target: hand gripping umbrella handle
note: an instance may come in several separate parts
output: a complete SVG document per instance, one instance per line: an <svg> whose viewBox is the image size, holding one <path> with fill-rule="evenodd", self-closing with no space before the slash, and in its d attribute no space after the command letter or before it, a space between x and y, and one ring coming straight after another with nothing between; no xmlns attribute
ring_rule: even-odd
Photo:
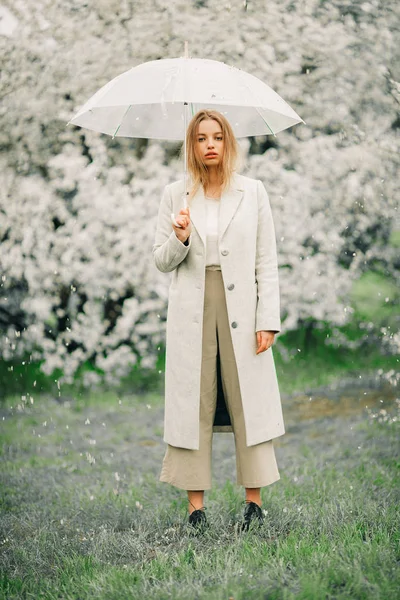
<svg viewBox="0 0 400 600"><path fill-rule="evenodd" d="M183 228L180 224L177 223L175 217L174 213L171 213L171 220L172 224L176 226L176 227ZM187 208L187 204L186 193L183 197L183 202L184 208ZM186 184L185 182L185 186L186 188Z"/></svg>
<svg viewBox="0 0 400 600"><path fill-rule="evenodd" d="M174 226L175 225L176 227L183 228L180 224L177 223L175 217L174 213L171 213L171 220Z"/></svg>

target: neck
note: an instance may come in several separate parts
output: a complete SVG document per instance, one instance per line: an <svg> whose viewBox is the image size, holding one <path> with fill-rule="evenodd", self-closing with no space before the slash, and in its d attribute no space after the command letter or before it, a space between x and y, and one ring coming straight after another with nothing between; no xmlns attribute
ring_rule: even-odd
<svg viewBox="0 0 400 600"><path fill-rule="evenodd" d="M209 185L214 186L220 185L220 175L215 167L209 167Z"/></svg>

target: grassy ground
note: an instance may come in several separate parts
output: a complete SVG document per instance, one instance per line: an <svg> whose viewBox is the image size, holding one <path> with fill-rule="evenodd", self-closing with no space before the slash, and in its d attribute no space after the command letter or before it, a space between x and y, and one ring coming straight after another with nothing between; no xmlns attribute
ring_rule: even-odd
<svg viewBox="0 0 400 600"><path fill-rule="evenodd" d="M205 494L210 529L201 538L193 535L187 525L187 509L185 493L157 480L165 447L162 441L162 399L159 394L119 397L113 394L71 399L41 396L32 402L9 397L1 409L1 461L0 598L65 599L175 599L233 600L369 598L387 600L397 599L400 586L399 516L400 508L399 454L400 412L393 394L389 399L374 397L366 401L363 392L346 403L343 394L325 401L323 397L287 398L284 408L287 433L274 441L281 479L263 490L265 523L261 530L242 534L239 529L243 507L243 490L235 484L234 442L231 434L214 435L213 462L214 488ZM362 402L379 408L361 408Z"/></svg>
<svg viewBox="0 0 400 600"><path fill-rule="evenodd" d="M214 488L205 495L210 529L201 537L194 536L187 525L186 493L158 481L165 446L162 440L164 363L162 355L154 374L133 373L118 391L86 394L76 386L58 386L57 375L47 378L31 363L0 364L0 599L124 600L129 599L217 600L362 599L392 600L399 597L400 581L399 517L400 507L399 455L400 413L395 384L400 359L381 350L379 325L396 330L398 320L393 288L382 290L382 281L367 275L354 290L353 301L358 317L342 331L353 341L366 333L356 323L373 321L376 326L371 340L354 350L324 344L332 331L318 327L307 337L307 327L278 337L273 352L283 400L286 434L274 441L281 479L262 491L265 522L262 530L239 533L245 495L235 483L234 441L230 433L214 435L213 462ZM131 390L151 389L150 394L132 395Z"/></svg>

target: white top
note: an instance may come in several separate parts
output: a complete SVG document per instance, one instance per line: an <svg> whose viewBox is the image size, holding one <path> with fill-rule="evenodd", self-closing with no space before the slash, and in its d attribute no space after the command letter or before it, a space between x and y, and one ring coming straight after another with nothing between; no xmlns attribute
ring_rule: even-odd
<svg viewBox="0 0 400 600"><path fill-rule="evenodd" d="M206 211L206 262L206 266L216 265L220 265L218 241L218 228L219 216L220 198L210 198L205 195Z"/></svg>

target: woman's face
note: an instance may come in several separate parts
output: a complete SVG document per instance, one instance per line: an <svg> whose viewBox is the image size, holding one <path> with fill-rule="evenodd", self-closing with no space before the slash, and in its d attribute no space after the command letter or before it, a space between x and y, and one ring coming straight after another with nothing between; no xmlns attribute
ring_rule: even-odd
<svg viewBox="0 0 400 600"><path fill-rule="evenodd" d="M224 143L222 131L218 122L213 119L204 119L199 123L198 128L196 147L199 156L207 166L216 166L223 160Z"/></svg>

